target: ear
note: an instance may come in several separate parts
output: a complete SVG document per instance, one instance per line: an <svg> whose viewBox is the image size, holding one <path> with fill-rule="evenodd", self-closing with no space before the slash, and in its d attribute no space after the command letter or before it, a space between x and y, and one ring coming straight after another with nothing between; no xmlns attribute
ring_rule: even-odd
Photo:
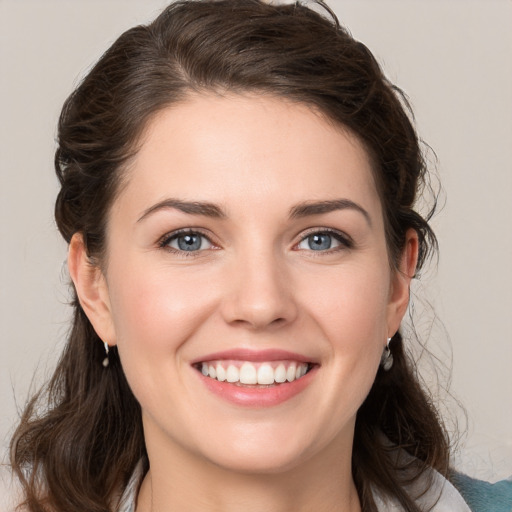
<svg viewBox="0 0 512 512"><path fill-rule="evenodd" d="M107 284L104 274L98 265L93 264L87 254L82 235L81 233L75 233L70 243L68 253L68 267L70 275L75 287L81 306L99 337L110 345L115 345L115 332L113 326L110 303Z"/></svg>
<svg viewBox="0 0 512 512"><path fill-rule="evenodd" d="M388 305L388 337L392 337L397 331L408 307L410 295L410 285L411 281L414 276L418 259L419 243L417 232L413 229L409 229L406 234L406 238L404 248L400 259L398 268L392 272L390 287L390 295Z"/></svg>

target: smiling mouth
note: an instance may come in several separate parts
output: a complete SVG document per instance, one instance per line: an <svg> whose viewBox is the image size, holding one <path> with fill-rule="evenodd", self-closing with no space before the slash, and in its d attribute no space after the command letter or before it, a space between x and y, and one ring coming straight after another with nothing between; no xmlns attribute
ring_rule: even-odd
<svg viewBox="0 0 512 512"><path fill-rule="evenodd" d="M205 376L220 382L225 382L239 386L262 387L274 386L289 383L304 377L313 367L313 363L308 363L293 361L254 362L233 360L232 361L221 360L215 361L201 362L193 366Z"/></svg>

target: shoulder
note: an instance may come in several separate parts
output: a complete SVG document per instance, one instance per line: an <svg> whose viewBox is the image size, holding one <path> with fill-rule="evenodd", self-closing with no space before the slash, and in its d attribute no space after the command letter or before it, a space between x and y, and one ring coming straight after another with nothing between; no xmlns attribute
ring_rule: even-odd
<svg viewBox="0 0 512 512"><path fill-rule="evenodd" d="M23 499L21 487L12 474L9 464L0 464L0 512L26 512L26 508L16 508Z"/></svg>
<svg viewBox="0 0 512 512"><path fill-rule="evenodd" d="M500 481L494 484L473 478L460 473L453 473L450 479L469 505L472 512L512 512L512 479Z"/></svg>
<svg viewBox="0 0 512 512"><path fill-rule="evenodd" d="M406 492L420 510L425 510L431 512L472 512L467 503L455 487L449 481L436 471L432 469L427 469L420 476L404 487ZM388 495L384 496L374 490L374 498L378 512L405 512L404 508L399 502L397 498ZM488 510L485 512L492 512Z"/></svg>

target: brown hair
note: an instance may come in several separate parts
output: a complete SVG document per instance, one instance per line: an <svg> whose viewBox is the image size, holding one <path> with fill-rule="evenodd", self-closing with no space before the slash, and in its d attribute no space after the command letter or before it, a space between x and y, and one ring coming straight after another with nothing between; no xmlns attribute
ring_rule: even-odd
<svg viewBox="0 0 512 512"><path fill-rule="evenodd" d="M274 6L259 0L178 1L163 11L153 23L128 30L107 51L65 103L60 117L55 165L61 187L54 210L58 226L67 243L77 231L83 234L88 255L101 263L105 247L105 227L108 211L122 186L124 165L136 151L140 135L154 114L169 105L186 99L192 91L249 92L267 94L308 105L356 134L371 154L385 219L388 250L392 264L398 261L409 227L419 234L420 252L418 269L437 242L426 220L412 208L427 168L402 93L387 81L371 52L341 27L333 13L325 16L301 4ZM145 452L140 408L127 383L115 349L111 353L109 368L102 368L103 346L75 296L74 319L67 346L48 385L29 402L11 444L11 463L23 485L29 511L107 512ZM353 474L364 511L375 511L372 489L395 496L407 511L420 510L404 487L432 467L446 475L449 449L446 434L428 397L419 384L412 365L404 351L401 333L397 333L390 344L395 362L389 373L380 369L370 393L358 412L353 453ZM413 464L396 457L396 446L414 456Z"/></svg>

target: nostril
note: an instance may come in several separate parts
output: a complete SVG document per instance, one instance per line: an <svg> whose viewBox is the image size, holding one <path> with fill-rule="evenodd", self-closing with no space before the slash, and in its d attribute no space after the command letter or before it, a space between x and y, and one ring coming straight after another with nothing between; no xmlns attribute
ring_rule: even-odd
<svg viewBox="0 0 512 512"><path fill-rule="evenodd" d="M287 323L286 318L282 317L277 318L269 321L262 317L255 317L249 318L245 318L235 319L230 322L232 326L233 325L242 327L246 327L253 330L264 329L271 327L280 327Z"/></svg>

